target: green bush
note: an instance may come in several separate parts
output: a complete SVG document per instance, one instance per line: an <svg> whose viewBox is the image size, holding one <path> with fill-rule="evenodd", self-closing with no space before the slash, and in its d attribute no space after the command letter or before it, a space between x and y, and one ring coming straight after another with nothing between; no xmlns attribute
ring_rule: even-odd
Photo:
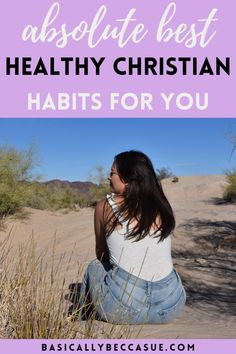
<svg viewBox="0 0 236 354"><path fill-rule="evenodd" d="M73 209L74 207L78 202L78 193L71 188L67 187L63 189L62 188L58 188L50 193L49 193L47 201L48 201L48 205L50 209L63 209L61 208Z"/></svg>
<svg viewBox="0 0 236 354"><path fill-rule="evenodd" d="M36 182L37 183L32 183L28 186L27 191L27 196L25 202L25 206L37 209L41 209L41 210L45 209L56 210L64 208L73 209L75 205L79 204L79 194L74 190L70 187L63 188L61 187L51 188L49 185Z"/></svg>
<svg viewBox="0 0 236 354"><path fill-rule="evenodd" d="M50 195L50 192L46 186L37 182L32 182L27 186L26 191L25 202L24 206L30 207L36 209L44 210L49 208L48 199Z"/></svg>
<svg viewBox="0 0 236 354"><path fill-rule="evenodd" d="M226 173L228 185L227 186L225 189L223 197L224 197L224 199L230 202L236 203L236 170L231 170L233 171L227 171Z"/></svg>
<svg viewBox="0 0 236 354"><path fill-rule="evenodd" d="M31 146L28 150L22 151L17 151L14 147L10 146L0 146L0 218L10 214L12 214L20 210L25 203L25 199L27 195L26 190L27 182L31 181L33 177L33 173L32 172L35 165L35 151Z"/></svg>
<svg viewBox="0 0 236 354"><path fill-rule="evenodd" d="M0 217L12 214L18 211L19 211L23 204L24 198L22 191L18 186L14 186L14 187L8 185L0 182Z"/></svg>

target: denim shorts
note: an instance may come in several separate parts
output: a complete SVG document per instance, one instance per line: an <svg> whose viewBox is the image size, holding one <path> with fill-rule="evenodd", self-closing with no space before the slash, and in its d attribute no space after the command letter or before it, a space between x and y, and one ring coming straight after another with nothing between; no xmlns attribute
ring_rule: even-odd
<svg viewBox="0 0 236 354"><path fill-rule="evenodd" d="M179 276L174 268L169 275L159 281L153 282L141 279L127 272L120 267L94 260L88 266L84 276L79 304L80 308L93 307L93 311L97 319L116 324L154 324L167 323L174 320L178 316L182 310L186 301L186 294Z"/></svg>

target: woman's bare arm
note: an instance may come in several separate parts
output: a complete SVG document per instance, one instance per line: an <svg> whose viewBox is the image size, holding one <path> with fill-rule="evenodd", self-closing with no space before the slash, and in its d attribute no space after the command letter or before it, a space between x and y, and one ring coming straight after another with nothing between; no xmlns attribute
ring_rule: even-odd
<svg viewBox="0 0 236 354"><path fill-rule="evenodd" d="M95 209L94 220L95 237L96 241L96 254L97 258L101 261L109 261L109 253L106 241L105 230L105 219L104 221L105 213L106 200L105 198L98 202Z"/></svg>

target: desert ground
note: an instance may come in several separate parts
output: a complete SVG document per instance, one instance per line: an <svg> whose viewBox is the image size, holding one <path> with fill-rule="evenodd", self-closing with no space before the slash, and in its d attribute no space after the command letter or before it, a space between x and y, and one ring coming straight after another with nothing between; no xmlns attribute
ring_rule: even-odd
<svg viewBox="0 0 236 354"><path fill-rule="evenodd" d="M182 176L177 183L173 183L170 178L163 181L163 188L173 207L177 226L174 233L173 242L173 256L174 264L181 276L187 293L187 303L183 312L173 323L161 325L132 326L132 337L148 338L235 338L236 328L236 240L236 205L224 203L221 198L223 189L226 183L224 175L209 175L207 176ZM5 230L0 232L0 241L11 232L13 250L20 244L25 242L33 235L40 250L47 248L56 240L56 252L58 257L65 253L71 255L70 263L66 266L66 281L68 285L82 279L78 279L78 269L86 266L90 260L95 258L94 244L93 217L94 210L90 208L70 212L60 211L54 212L29 209L27 218L20 220L12 218L7 220Z"/></svg>

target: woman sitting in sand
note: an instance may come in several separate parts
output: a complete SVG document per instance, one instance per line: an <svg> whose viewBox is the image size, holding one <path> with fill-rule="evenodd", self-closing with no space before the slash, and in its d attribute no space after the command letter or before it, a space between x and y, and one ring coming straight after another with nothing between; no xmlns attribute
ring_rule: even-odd
<svg viewBox="0 0 236 354"><path fill-rule="evenodd" d="M86 271L81 289L78 311L82 319L86 319L93 312L98 319L117 324L165 323L173 320L183 309L186 299L186 295L179 276L173 266L171 255L171 234L175 225L172 209L163 192L150 160L145 154L137 151L126 151L115 156L109 177L111 193L97 204L95 211L95 227L97 260L91 262Z"/></svg>

